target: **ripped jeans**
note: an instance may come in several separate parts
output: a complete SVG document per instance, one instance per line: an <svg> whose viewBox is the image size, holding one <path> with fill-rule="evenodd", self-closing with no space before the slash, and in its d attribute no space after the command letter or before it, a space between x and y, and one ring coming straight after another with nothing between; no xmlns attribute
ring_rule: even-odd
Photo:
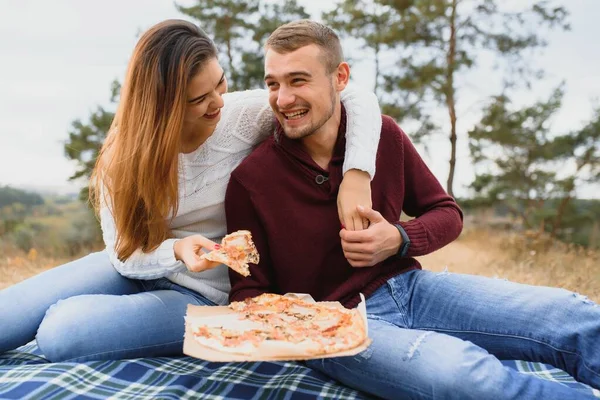
<svg viewBox="0 0 600 400"><path fill-rule="evenodd" d="M502 364L499 359L516 359L548 363L566 371L579 381L600 389L600 307L584 297L562 289L526 285L477 276L415 270L401 274L391 279L367 299L369 334L373 341L369 348L356 356L310 360L308 365L351 387L387 399L571 399L594 398L590 395L558 383L523 374Z"/></svg>

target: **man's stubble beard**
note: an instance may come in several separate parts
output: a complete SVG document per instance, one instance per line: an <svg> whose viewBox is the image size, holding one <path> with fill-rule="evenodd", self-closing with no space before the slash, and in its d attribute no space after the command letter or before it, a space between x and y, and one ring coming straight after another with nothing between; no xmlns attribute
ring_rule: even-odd
<svg viewBox="0 0 600 400"><path fill-rule="evenodd" d="M296 130L290 132L286 129L284 124L284 135L290 139L301 139L309 136L313 134L326 124L333 115L335 109L335 105L337 100L333 86L333 84L330 80L330 107L327 113L324 114L323 118L315 123L311 124L308 126L298 131ZM312 110L312 107L309 108Z"/></svg>

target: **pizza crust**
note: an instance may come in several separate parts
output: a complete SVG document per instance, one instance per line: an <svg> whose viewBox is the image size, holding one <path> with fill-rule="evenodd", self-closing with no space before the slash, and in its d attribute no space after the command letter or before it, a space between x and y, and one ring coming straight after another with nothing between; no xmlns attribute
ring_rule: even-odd
<svg viewBox="0 0 600 400"><path fill-rule="evenodd" d="M244 230L240 230L227 235L222 239L220 248L204 254L199 258L224 264L243 276L250 276L249 263L258 264L260 259L258 252L252 240L250 231Z"/></svg>
<svg viewBox="0 0 600 400"><path fill-rule="evenodd" d="M248 360L259 359L299 359L314 358L352 350L368 345L367 328L363 317L358 309L349 310L336 303L325 302L321 303L314 303L275 294L266 294L241 302L234 302L225 310L229 312L198 318L185 318L191 336L196 343L221 353L242 356Z"/></svg>

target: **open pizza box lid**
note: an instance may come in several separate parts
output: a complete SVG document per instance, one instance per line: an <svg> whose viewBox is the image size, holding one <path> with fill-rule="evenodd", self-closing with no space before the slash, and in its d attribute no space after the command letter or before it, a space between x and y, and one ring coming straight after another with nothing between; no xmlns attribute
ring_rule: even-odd
<svg viewBox="0 0 600 400"><path fill-rule="evenodd" d="M352 349L334 353L319 355L318 356L303 354L301 350L297 350L287 347L279 349L275 348L260 349L253 355L236 354L219 351L203 345L194 340L192 332L191 324L204 318L221 316L236 313L226 306L202 306L188 305L186 317L186 325L183 350L184 354L197 358L209 361L220 362L263 361L304 360L322 358L349 356L355 355L365 350L370 345L371 341L368 336L368 330L365 299L361 293L361 301L357 308L363 320L367 334L366 340L358 346ZM296 298L309 302L315 302L313 298L307 294L301 294L292 293L284 295ZM327 302L327 304L333 305L344 308L339 302Z"/></svg>

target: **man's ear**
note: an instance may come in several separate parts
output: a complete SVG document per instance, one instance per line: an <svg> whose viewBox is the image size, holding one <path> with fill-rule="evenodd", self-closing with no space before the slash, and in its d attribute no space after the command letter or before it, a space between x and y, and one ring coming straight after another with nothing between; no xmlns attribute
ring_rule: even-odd
<svg viewBox="0 0 600 400"><path fill-rule="evenodd" d="M338 66L336 71L335 82L337 91L342 91L347 85L349 81L350 71L349 66L347 62L341 62Z"/></svg>

